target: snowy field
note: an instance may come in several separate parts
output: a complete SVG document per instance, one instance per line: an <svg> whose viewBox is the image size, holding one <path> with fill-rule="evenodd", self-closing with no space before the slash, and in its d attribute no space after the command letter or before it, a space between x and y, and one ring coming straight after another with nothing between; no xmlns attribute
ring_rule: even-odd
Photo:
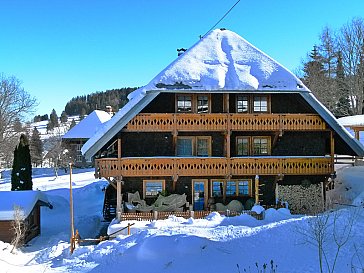
<svg viewBox="0 0 364 273"><path fill-rule="evenodd" d="M33 169L34 189L44 190L55 209L42 207L42 234L11 255L11 245L0 241L0 272L93 272L121 272L125 273L154 272L179 272L183 273L204 272L240 273L245 272L285 272L290 273L319 272L318 249L311 237L311 228L316 218L299 215L291 215L287 209L276 210L272 209L265 211L265 220L259 221L247 215L225 218L216 213L210 214L207 219L199 220L171 217L167 220L152 222L139 222L133 227L131 236L119 235L115 238L97 245L79 246L71 256L69 249L70 227L69 214L69 175L60 170L60 175L56 180L51 169ZM328 215L327 230L323 243L328 262L324 262L324 272L328 272L327 266L332 268L338 247L336 242L344 242L349 227L353 227L348 240L340 249L334 272L363 272L364 260L364 215L363 211L364 189L364 167L352 167L344 166L339 170L335 190L330 193L330 201L348 204L353 204L358 206L343 206ZM104 224L102 220L103 189L107 182L103 180L95 180L92 169L75 171L72 176L72 183L74 191L75 225L83 238L95 238ZM0 182L0 190L10 190L10 172L5 172ZM126 226L126 223L115 223L108 229L113 230ZM353 224L347 223L353 218Z"/></svg>

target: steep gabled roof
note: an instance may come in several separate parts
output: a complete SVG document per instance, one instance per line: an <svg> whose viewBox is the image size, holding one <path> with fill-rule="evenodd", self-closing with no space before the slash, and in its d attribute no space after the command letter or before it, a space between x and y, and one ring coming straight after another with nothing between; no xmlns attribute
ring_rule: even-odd
<svg viewBox="0 0 364 273"><path fill-rule="evenodd" d="M353 139L337 122L330 112L313 96L308 88L292 73L277 62L232 31L218 29L210 32L158 74L149 84L135 91L127 97L131 100L81 148L86 158L90 158L118 133L123 127L161 92L238 92L265 92L269 93L282 92L296 92L302 95L312 107L321 107L319 112L324 119L344 140L358 155L364 155L364 148Z"/></svg>
<svg viewBox="0 0 364 273"><path fill-rule="evenodd" d="M112 116L108 113L104 111L99 110L95 110L92 112L82 120L75 126L68 131L62 138L65 139L88 139L92 137L98 129L100 125L110 120Z"/></svg>

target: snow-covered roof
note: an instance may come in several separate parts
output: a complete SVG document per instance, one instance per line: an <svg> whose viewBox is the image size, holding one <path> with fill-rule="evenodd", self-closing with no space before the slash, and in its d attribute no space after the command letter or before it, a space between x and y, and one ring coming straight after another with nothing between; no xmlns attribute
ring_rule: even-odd
<svg viewBox="0 0 364 273"><path fill-rule="evenodd" d="M163 70L147 85L141 89L146 90L177 89L208 90L218 91L225 90L285 90L289 91L296 90L308 90L298 78L283 66L261 51L232 31L216 29L212 31L189 49Z"/></svg>
<svg viewBox="0 0 364 273"><path fill-rule="evenodd" d="M364 126L364 115L356 115L352 116L348 116L344 117L338 119L338 122L342 125L346 127L355 126Z"/></svg>
<svg viewBox="0 0 364 273"><path fill-rule="evenodd" d="M158 74L151 82L128 95L129 102L108 122L92 137L83 145L82 152L86 158L91 158L110 140L135 116L161 92L217 92L222 93L227 92L257 92L261 93L292 92L300 93L313 108L320 107L318 112L323 118L344 140L358 155L364 155L364 147L359 143L340 125L329 111L312 95L310 90L292 73L277 62L232 31L216 29L210 32Z"/></svg>
<svg viewBox="0 0 364 273"><path fill-rule="evenodd" d="M95 110L87 116L76 125L67 132L62 138L65 139L88 139L92 137L98 129L100 125L110 120L112 116L108 113L104 111L99 110Z"/></svg>
<svg viewBox="0 0 364 273"><path fill-rule="evenodd" d="M45 203L49 203L46 194L40 191L0 191L0 220L14 220L14 206L20 206L22 219L26 219L29 215L38 201L42 201Z"/></svg>

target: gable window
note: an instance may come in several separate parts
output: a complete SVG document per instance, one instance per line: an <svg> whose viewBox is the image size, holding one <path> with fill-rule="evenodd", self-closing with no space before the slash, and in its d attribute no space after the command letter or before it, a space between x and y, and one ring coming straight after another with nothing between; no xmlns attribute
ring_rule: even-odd
<svg viewBox="0 0 364 273"><path fill-rule="evenodd" d="M177 98L177 112L192 112L192 96L190 95L178 95Z"/></svg>
<svg viewBox="0 0 364 273"><path fill-rule="evenodd" d="M197 113L208 113L209 111L209 105L208 96L206 95L198 95L197 98Z"/></svg>
<svg viewBox="0 0 364 273"><path fill-rule="evenodd" d="M248 113L249 111L249 97L244 95L238 95L237 97L237 101L236 106L238 114L239 113Z"/></svg>
<svg viewBox="0 0 364 273"><path fill-rule="evenodd" d="M204 157L211 156L211 137L209 136L182 136L177 138L176 153L177 156L197 156Z"/></svg>
<svg viewBox="0 0 364 273"><path fill-rule="evenodd" d="M254 96L253 103L253 111L256 112L268 112L268 97L266 96Z"/></svg>
<svg viewBox="0 0 364 273"><path fill-rule="evenodd" d="M271 138L268 136L239 136L237 137L236 138L236 155L239 156L260 155L270 155L271 153Z"/></svg>
<svg viewBox="0 0 364 273"><path fill-rule="evenodd" d="M165 190L165 181L163 180L143 180L143 194L144 198L153 197L155 197L164 190Z"/></svg>
<svg viewBox="0 0 364 273"><path fill-rule="evenodd" d="M236 112L239 113L268 113L270 110L270 104L269 95L250 95L247 94L243 95L237 95L236 98Z"/></svg>
<svg viewBox="0 0 364 273"><path fill-rule="evenodd" d="M177 94L176 97L176 112L179 113L201 113L201 114L210 112L210 95L208 94Z"/></svg>

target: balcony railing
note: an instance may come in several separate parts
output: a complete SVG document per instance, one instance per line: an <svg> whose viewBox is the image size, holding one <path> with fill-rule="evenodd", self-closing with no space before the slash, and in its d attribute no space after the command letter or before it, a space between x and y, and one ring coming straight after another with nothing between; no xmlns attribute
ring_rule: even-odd
<svg viewBox="0 0 364 273"><path fill-rule="evenodd" d="M139 114L128 123L125 131L147 132L160 131L220 131L232 130L241 131L257 131L255 130L266 131L293 130L326 130L326 124L319 115L309 114L229 114L225 113L213 114L187 114Z"/></svg>
<svg viewBox="0 0 364 273"><path fill-rule="evenodd" d="M195 176L202 177L213 176L262 175L276 175L280 174L295 175L325 175L333 172L333 165L330 157L296 158L275 157L257 158L186 158L173 157L169 158L121 158L117 159L113 158L99 159L96 160L96 177L112 177L121 176L126 177L159 176Z"/></svg>

